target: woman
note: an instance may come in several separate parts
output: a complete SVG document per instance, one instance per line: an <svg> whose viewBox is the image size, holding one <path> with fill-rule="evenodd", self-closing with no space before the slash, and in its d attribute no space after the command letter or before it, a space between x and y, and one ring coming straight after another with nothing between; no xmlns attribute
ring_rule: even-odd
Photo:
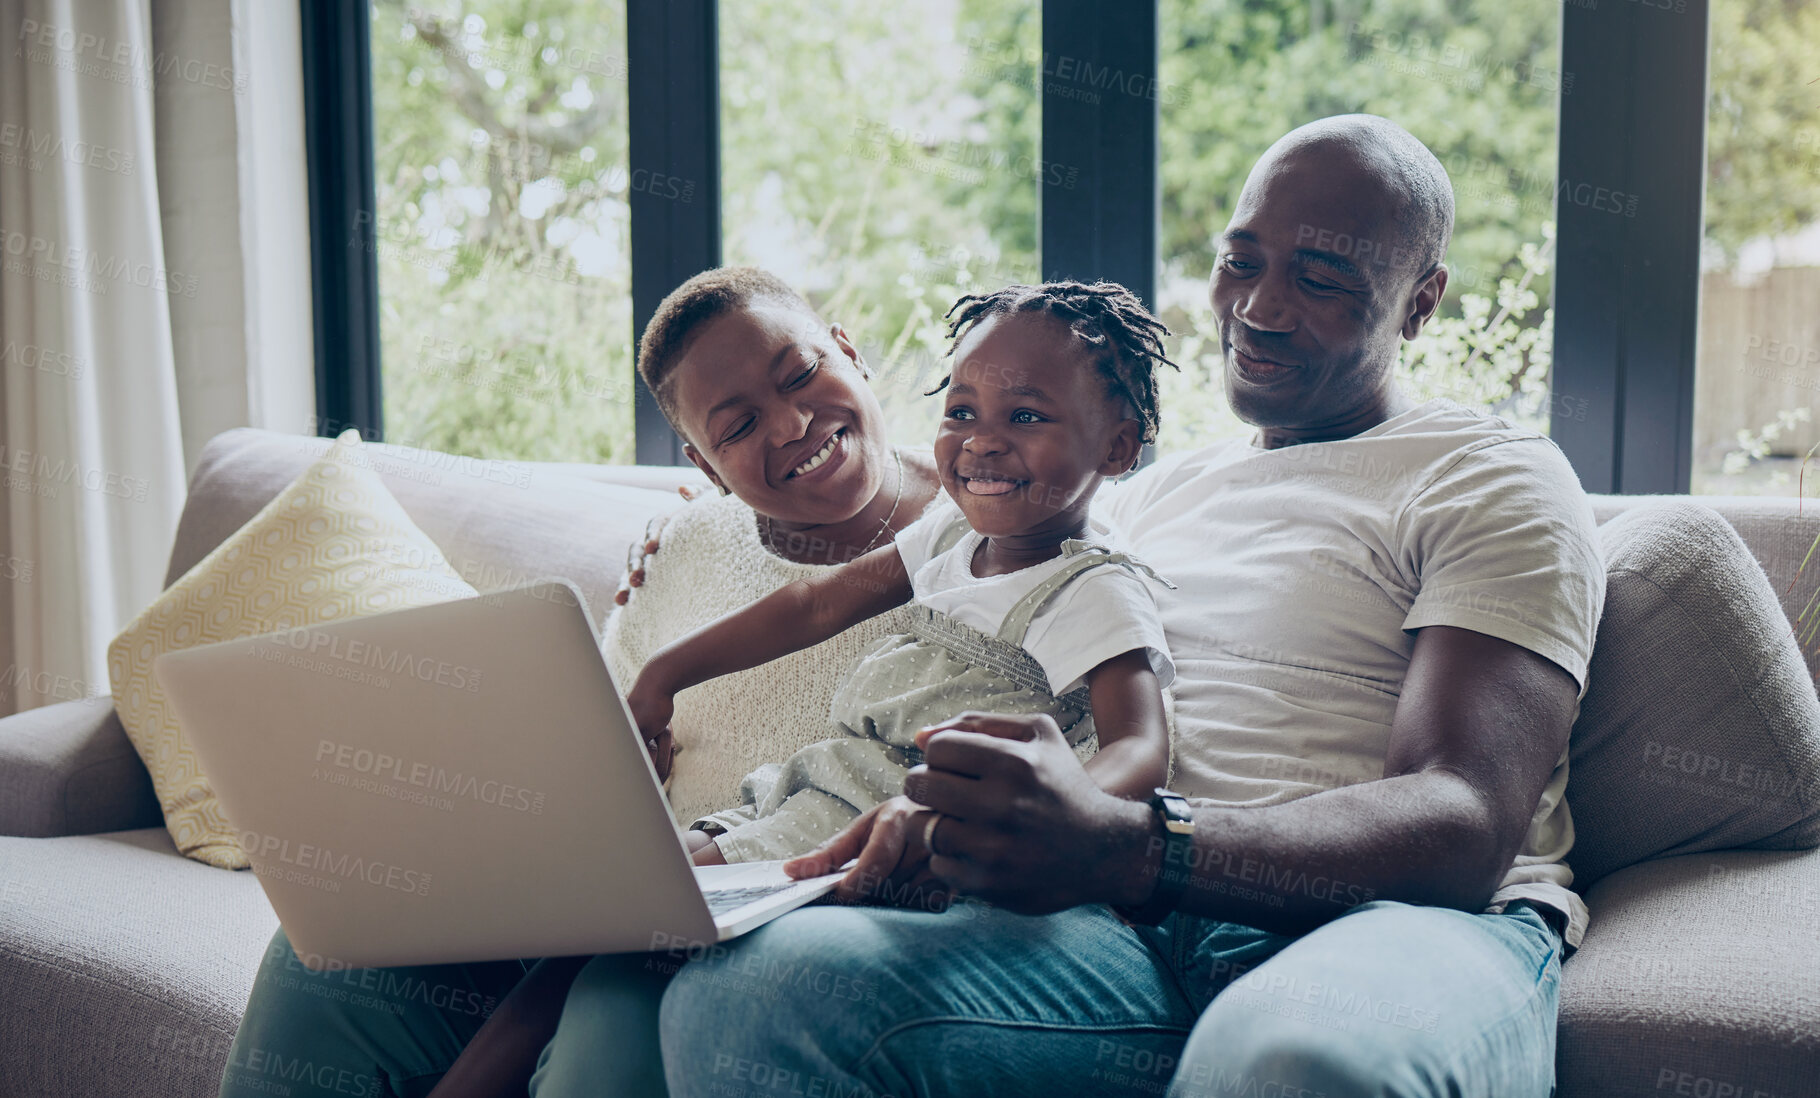
<svg viewBox="0 0 1820 1098"><path fill-rule="evenodd" d="M661 644L784 584L883 545L922 513L940 489L929 453L890 447L863 357L839 324L827 325L787 283L754 268L724 268L697 275L664 300L641 339L638 369L685 443L685 454L726 497L688 503L663 527L663 552L647 561L643 585L610 620L602 650L622 683ZM587 958L316 973L303 966L280 930L265 955L220 1088L223 1098L270 1093L305 1081L327 1093L459 1096L522 1093L571 981ZM649 744L679 820L686 825L737 806L740 777L826 736L828 702L838 678L873 638L906 629L900 610L766 668L716 681L678 697L672 735ZM655 1025L643 997L675 970L633 955L590 972L626 986L625 1028ZM663 1093L653 1061L625 1064L625 1079L597 1081L604 1092ZM720 860L706 821L689 835L698 865Z"/></svg>

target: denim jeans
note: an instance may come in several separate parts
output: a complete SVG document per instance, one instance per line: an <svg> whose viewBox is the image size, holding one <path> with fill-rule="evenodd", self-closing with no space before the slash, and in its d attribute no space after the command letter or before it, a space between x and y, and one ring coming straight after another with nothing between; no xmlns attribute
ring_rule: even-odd
<svg viewBox="0 0 1820 1098"><path fill-rule="evenodd" d="M428 1093L506 994L529 968L524 962L316 971L304 967L281 928L267 947L219 1089L220 1098L346 1096L415 1098Z"/></svg>
<svg viewBox="0 0 1820 1098"><path fill-rule="evenodd" d="M945 913L821 906L801 909L682 967L663 996L662 1048L669 1093L677 1098L862 1098L981 1095L1167 1095L1178 1098L1417 1095L1541 1098L1552 1093L1560 940L1553 928L1525 903L1497 916L1378 901L1366 904L1299 938L1179 915L1158 928L1128 928L1103 907L1086 907L1036 919L966 902ZM570 1062L577 1080L597 1077L587 1063L614 1056L610 1033L577 1029L559 1035L545 1056ZM588 1092L582 1087L541 1091L538 1098L563 1098ZM586 1011L585 993L569 1006Z"/></svg>
<svg viewBox="0 0 1820 1098"><path fill-rule="evenodd" d="M805 907L683 965L669 955L597 957L579 974L530 1088L534 1098L580 1095L662 1095L665 1083L677 1098L866 1098L963 1095L1171 1095L1177 1098L1337 1098L1346 1094L1543 1097L1552 1091L1560 938L1526 903L1502 915L1478 915L1385 902L1366 904L1301 938L1179 915L1157 928L1128 928L1104 908L1086 907L1036 919L965 901L945 913L829 906ZM279 932L265 958L223 1082L220 1096L423 1095L433 1086L523 969L514 963L310 974Z"/></svg>
<svg viewBox="0 0 1820 1098"><path fill-rule="evenodd" d="M361 1098L422 1098L437 1084L495 1008L535 962L515 961L315 972L303 966L281 928L267 947L219 1089L219 1098L357 1096ZM609 1033L611 1055L551 1057L557 1040L543 1050L530 1093L545 1085L590 1093L661 1097L665 1091L657 1028L662 991L686 955L603 955L592 959L575 979L576 1005L564 1011L558 1034L562 1048ZM576 1087L574 1071L583 1067L590 1073L585 1086Z"/></svg>

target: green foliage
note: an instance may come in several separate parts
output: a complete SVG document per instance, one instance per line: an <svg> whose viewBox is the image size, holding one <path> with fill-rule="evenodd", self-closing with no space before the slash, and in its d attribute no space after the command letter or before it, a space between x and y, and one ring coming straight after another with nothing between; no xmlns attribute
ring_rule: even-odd
<svg viewBox="0 0 1820 1098"><path fill-rule="evenodd" d="M632 461L630 314L623 5L565 0L427 0L410 4L384 0L373 9L373 40L382 350L388 438L430 448L492 457L613 462Z"/></svg>
<svg viewBox="0 0 1820 1098"><path fill-rule="evenodd" d="M1807 0L1753 0L1749 3L1712 4L1707 149L1706 235L1730 261L1743 243L1754 238L1790 233L1820 221L1820 33L1820 5Z"/></svg>
<svg viewBox="0 0 1820 1098"><path fill-rule="evenodd" d="M933 436L938 404L922 395L945 371L945 312L963 292L1038 278L1036 227L1039 120L1035 59L1040 48L1036 0L954 0L932 4L880 4L872 0L745 0L721 7L725 259L767 266L805 292L829 320L844 324L879 374L875 381L894 438L922 444Z"/></svg>
<svg viewBox="0 0 1820 1098"><path fill-rule="evenodd" d="M1455 271L1451 294L1490 291L1521 242L1534 237L1538 223L1552 217L1556 89L1573 81L1559 70L1558 5L1528 2L1451 4L1430 0L1164 0L1161 74L1166 90L1162 111L1163 256L1170 272L1203 280L1213 265L1213 242L1224 228L1251 164L1275 139L1298 125L1333 114L1360 112L1389 116L1431 147L1454 180L1457 198L1456 234L1447 260Z"/></svg>
<svg viewBox="0 0 1820 1098"><path fill-rule="evenodd" d="M588 461L631 461L631 336L624 0L376 0L373 25L383 349L389 436L418 445L489 456ZM794 283L862 345L896 439L922 443L932 434L937 402L921 396L945 371L945 312L960 294L1037 278L1039 175L1072 169L1041 162L1039 0L737 0L720 5L723 195L671 180L675 201L722 201L726 261L763 263ZM1249 166L1270 142L1297 124L1335 112L1366 111L1395 118L1432 147L1451 173L1459 200L1450 289L1437 323L1407 354L1408 386L1545 424L1548 414L1549 288L1556 96L1574 77L1558 71L1558 5L1537 0L1163 0L1160 84L1163 267L1157 295L1183 374L1165 373L1161 449L1198 445L1244 430L1226 407L1204 287L1214 248ZM1820 6L1788 0L1716 5L1709 234L1724 246L1812 220L1820 203L1820 128L1812 120L1820 89L1794 79L1820 35Z"/></svg>

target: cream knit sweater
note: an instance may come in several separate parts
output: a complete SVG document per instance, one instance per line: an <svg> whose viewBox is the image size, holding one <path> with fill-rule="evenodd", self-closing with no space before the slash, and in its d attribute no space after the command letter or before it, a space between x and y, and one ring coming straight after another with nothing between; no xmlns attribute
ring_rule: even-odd
<svg viewBox="0 0 1820 1098"><path fill-rule="evenodd" d="M829 705L835 687L865 648L884 635L910 631L910 609L902 607L863 623L819 645L753 669L706 682L677 694L671 727L676 748L667 788L673 815L683 824L740 804L740 780L763 763L782 762L803 747L830 738ZM674 638L758 599L786 583L824 572L828 566L799 564L777 557L761 544L754 511L735 496L703 498L676 510L662 531L660 550L646 560L645 583L608 619L601 648L617 681L627 689L651 653Z"/></svg>

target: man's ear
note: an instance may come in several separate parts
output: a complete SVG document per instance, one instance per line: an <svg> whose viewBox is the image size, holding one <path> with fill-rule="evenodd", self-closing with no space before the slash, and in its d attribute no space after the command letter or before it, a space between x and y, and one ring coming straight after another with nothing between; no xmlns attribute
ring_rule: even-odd
<svg viewBox="0 0 1820 1098"><path fill-rule="evenodd" d="M865 378L872 378L872 371L842 325L837 322L830 325L829 333L842 353L846 355Z"/></svg>
<svg viewBox="0 0 1820 1098"><path fill-rule="evenodd" d="M1142 425L1137 419L1123 419L1118 423L1106 457L1097 471L1101 476L1118 477L1134 468L1142 453Z"/></svg>
<svg viewBox="0 0 1820 1098"><path fill-rule="evenodd" d="M1440 264L1416 285L1409 312L1402 327L1402 337L1406 340L1414 340L1433 316L1442 300L1448 281L1449 273L1445 264Z"/></svg>
<svg viewBox="0 0 1820 1098"><path fill-rule="evenodd" d="M685 442L683 449L684 456L693 464L713 483L723 496L731 493L726 486L717 473L702 454L690 443Z"/></svg>

